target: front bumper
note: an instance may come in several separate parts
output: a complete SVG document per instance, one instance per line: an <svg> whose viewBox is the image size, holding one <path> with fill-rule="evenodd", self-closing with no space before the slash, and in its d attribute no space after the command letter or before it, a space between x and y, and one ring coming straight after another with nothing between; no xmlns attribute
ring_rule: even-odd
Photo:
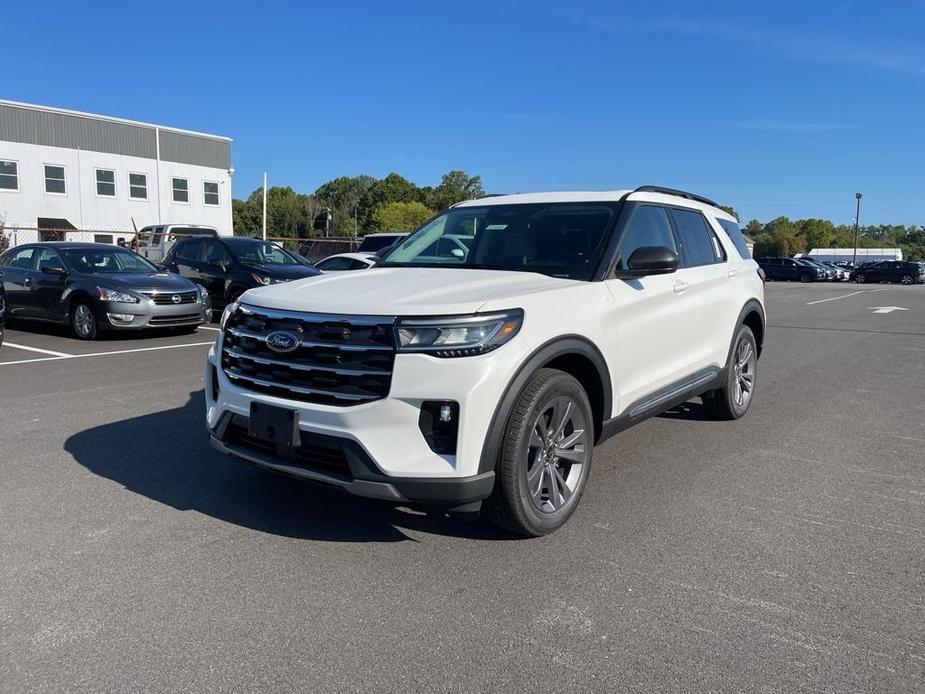
<svg viewBox="0 0 925 694"><path fill-rule="evenodd" d="M210 432L210 443L217 450L241 461L308 481L338 488L353 495L401 503L444 506L449 509L461 507L487 498L492 492L495 476L493 471L461 478L390 477L383 474L361 447L351 441L334 437L305 437L310 441L315 438L313 449L317 457L304 463L300 460L286 461L264 450L239 432L248 426L245 418L225 412L216 428ZM318 447L317 438L325 439L324 446Z"/></svg>
<svg viewBox="0 0 925 694"><path fill-rule="evenodd" d="M147 328L163 328L197 326L211 321L211 304L204 292L201 297L192 303L163 305L155 304L151 299L143 299L138 303L100 302L101 317L109 329L122 330L135 330Z"/></svg>
<svg viewBox="0 0 925 694"><path fill-rule="evenodd" d="M303 478L335 485L355 494L411 502L461 504L489 496L493 485L493 473L478 473L482 449L497 406L513 374L531 350L518 336L498 350L483 355L448 360L421 354L397 354L395 359L390 392L385 398L349 407L303 402L249 390L230 380L221 369L221 333L206 360L206 416L214 447L239 459ZM277 455L275 450L261 450L233 433L246 430L253 401L297 411L300 435L314 446L339 449L340 470L316 463L309 451L297 465ZM458 402L456 454L434 452L426 441L419 422L423 402L432 400ZM330 458L324 453L322 463Z"/></svg>

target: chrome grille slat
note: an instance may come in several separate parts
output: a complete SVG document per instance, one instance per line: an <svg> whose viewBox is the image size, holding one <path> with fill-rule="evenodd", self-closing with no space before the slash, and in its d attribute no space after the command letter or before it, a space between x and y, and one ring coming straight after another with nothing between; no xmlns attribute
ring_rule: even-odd
<svg viewBox="0 0 925 694"><path fill-rule="evenodd" d="M348 316L279 310L243 305L228 319L222 338L222 366L224 373L240 387L293 400L340 406L356 405L386 397L389 391L395 354L393 327L396 318L387 316ZM268 335L277 331L290 332L299 339L297 346L290 352L275 351L268 345Z"/></svg>
<svg viewBox="0 0 925 694"><path fill-rule="evenodd" d="M317 370L349 375L389 375L390 371L383 369L354 369L328 366L317 364L305 364L268 358L266 357L248 354L232 347L225 350L227 354L238 359L244 359L268 365L276 365L303 371L312 371Z"/></svg>
<svg viewBox="0 0 925 694"><path fill-rule="evenodd" d="M163 291L154 291L142 292L142 294L150 298L156 305L180 305L184 304L195 303L197 298L197 293L194 289L175 292ZM182 299L176 304L172 300L173 295L179 295Z"/></svg>

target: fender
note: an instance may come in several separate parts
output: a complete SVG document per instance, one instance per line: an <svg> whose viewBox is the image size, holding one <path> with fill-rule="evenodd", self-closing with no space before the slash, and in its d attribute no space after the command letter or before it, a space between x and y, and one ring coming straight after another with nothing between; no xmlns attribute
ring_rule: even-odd
<svg viewBox="0 0 925 694"><path fill-rule="evenodd" d="M758 349L758 356L760 357L766 332L766 315L762 303L756 298L750 298L744 305L737 319L735 331L737 332L739 327L743 324L746 315L754 311L758 313L761 318L762 328L762 335L755 335ZM730 345L730 356L732 347ZM727 356L727 365L729 358Z"/></svg>
<svg viewBox="0 0 925 694"><path fill-rule="evenodd" d="M603 391L602 421L609 420L612 409L612 384L608 368L604 357L595 345L587 339L578 335L565 335L554 338L538 347L522 364L509 382L496 408L483 444L478 472L482 473L493 470L501 447L501 443L512 411L518 397L534 373L545 364L558 357L571 354L577 354L587 358L595 367L601 380Z"/></svg>

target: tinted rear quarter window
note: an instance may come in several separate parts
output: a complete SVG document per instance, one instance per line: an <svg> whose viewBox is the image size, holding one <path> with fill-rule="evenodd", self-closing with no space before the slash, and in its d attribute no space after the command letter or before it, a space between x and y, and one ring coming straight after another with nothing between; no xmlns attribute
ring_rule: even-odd
<svg viewBox="0 0 925 694"><path fill-rule="evenodd" d="M177 243L176 257L178 260L191 261L197 260L202 240L185 240Z"/></svg>
<svg viewBox="0 0 925 694"><path fill-rule="evenodd" d="M681 248L682 258L685 266L697 266L715 263L725 259L725 255L702 214L691 210L675 209L671 210Z"/></svg>
<svg viewBox="0 0 925 694"><path fill-rule="evenodd" d="M743 259L747 259L751 257L748 248L747 244L738 223L732 221L721 219L716 220L725 231L736 248L739 254Z"/></svg>

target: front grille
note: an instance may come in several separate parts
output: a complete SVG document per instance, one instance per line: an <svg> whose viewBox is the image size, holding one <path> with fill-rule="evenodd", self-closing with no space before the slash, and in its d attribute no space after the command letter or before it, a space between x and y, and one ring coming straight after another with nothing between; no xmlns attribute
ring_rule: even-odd
<svg viewBox="0 0 925 694"><path fill-rule="evenodd" d="M195 303L197 298L197 290L190 291L174 292L143 292L157 305L173 305ZM177 302L173 300L173 296L179 296L181 300Z"/></svg>
<svg viewBox="0 0 925 694"><path fill-rule="evenodd" d="M352 478L349 465L342 446L336 437L302 431L300 435L301 443L295 449L295 460L278 461L287 465L292 465L319 472L346 480ZM235 415L227 427L223 440L254 452L274 456L276 452L274 444L260 440L249 433L247 418Z"/></svg>
<svg viewBox="0 0 925 694"><path fill-rule="evenodd" d="M392 317L346 316L279 311L242 305L228 320L223 336L222 365L224 373L236 384L251 390L299 401L340 406L361 404L386 397L390 388L395 352ZM266 336L275 331L285 331L296 336L300 342L293 351L283 353L270 349Z"/></svg>
<svg viewBox="0 0 925 694"><path fill-rule="evenodd" d="M166 316L153 316L149 321L149 326L175 326L190 325L198 323L202 321L202 317L198 312L189 314Z"/></svg>

